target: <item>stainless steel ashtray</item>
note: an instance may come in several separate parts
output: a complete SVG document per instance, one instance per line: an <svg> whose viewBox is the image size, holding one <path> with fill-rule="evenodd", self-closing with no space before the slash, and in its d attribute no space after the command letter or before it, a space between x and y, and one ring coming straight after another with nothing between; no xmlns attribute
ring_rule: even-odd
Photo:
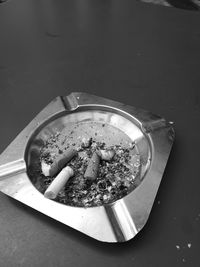
<svg viewBox="0 0 200 267"><path fill-rule="evenodd" d="M69 96L57 97L38 114L33 120L15 139L0 156L0 191L49 216L100 241L111 242L121 242L126 241L134 237L143 227L147 221L161 180L174 139L174 131L171 124L164 119L149 112L107 99L84 93L71 93ZM45 198L43 193L39 189L40 178L37 168L42 148L49 138L66 129L70 131L75 124L81 126L79 130L73 136L71 142L78 143L78 138L82 135L93 135L97 132L100 139L107 144L112 145L124 144L127 142L133 142L136 147L137 153L140 157L140 171L137 177L137 184L127 194L120 198L100 205L95 205L82 207L74 205L63 204L56 201ZM93 133L90 127L94 122L96 127ZM106 125L105 129L98 128L100 124Z"/></svg>

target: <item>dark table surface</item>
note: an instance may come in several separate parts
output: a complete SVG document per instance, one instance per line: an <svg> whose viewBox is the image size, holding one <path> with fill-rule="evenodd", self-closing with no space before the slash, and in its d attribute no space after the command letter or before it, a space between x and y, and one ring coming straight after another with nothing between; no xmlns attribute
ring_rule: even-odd
<svg viewBox="0 0 200 267"><path fill-rule="evenodd" d="M67 95L73 91L82 91L98 95L151 111L175 122L176 138L165 173L148 222L142 231L130 242L113 244L101 243L78 232L0 193L0 266L97 266L168 266L200 266L200 179L199 174L200 120L200 16L198 12L188 11L142 3L134 0L113 1L107 0L84 0L64 1L42 0L38 1L24 0L11 0L0 4L0 153L42 108L58 95Z"/></svg>

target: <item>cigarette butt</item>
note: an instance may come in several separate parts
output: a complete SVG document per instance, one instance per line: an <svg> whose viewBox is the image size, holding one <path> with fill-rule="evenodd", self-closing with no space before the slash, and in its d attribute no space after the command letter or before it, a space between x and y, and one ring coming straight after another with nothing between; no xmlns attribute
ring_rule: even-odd
<svg viewBox="0 0 200 267"><path fill-rule="evenodd" d="M73 148L69 148L55 160L51 166L50 170L49 171L49 175L52 177L57 174L60 170L62 170L65 165L76 155L77 155L77 150L76 150Z"/></svg>
<svg viewBox="0 0 200 267"><path fill-rule="evenodd" d="M114 158L115 152L114 150L99 150L98 153L102 160L108 161L112 160L113 156Z"/></svg>
<svg viewBox="0 0 200 267"><path fill-rule="evenodd" d="M100 159L97 153L95 152L94 152L89 162L86 170L84 176L86 179L95 180L97 178L99 165L100 161Z"/></svg>
<svg viewBox="0 0 200 267"><path fill-rule="evenodd" d="M60 191L64 186L66 184L70 177L74 175L74 172L72 168L68 166L62 169L62 170L56 177L52 182L47 189L44 194L45 197L49 199L55 199Z"/></svg>

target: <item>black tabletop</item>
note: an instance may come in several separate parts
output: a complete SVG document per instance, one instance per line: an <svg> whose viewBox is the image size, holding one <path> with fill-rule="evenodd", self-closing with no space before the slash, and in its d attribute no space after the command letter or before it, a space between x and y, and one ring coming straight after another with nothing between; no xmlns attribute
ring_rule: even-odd
<svg viewBox="0 0 200 267"><path fill-rule="evenodd" d="M67 95L73 91L83 91L101 96L154 112L175 123L176 138L149 220L141 232L129 242L112 244L99 242L76 231L0 193L0 266L119 266L189 266L196 267L200 266L199 248L200 244L200 185L199 168L200 128L199 124L200 114L199 90L200 86L200 17L198 12L188 11L142 3L135 0L100 0L55 1L11 0L0 4L0 149L1 153L15 137L34 117L44 107L58 95Z"/></svg>

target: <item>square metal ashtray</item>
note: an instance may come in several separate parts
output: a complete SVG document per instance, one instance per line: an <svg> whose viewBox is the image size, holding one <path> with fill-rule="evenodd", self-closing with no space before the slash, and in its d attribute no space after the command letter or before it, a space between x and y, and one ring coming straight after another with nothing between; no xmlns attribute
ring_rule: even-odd
<svg viewBox="0 0 200 267"><path fill-rule="evenodd" d="M62 97L57 97L40 112L15 139L0 156L0 191L25 204L57 220L98 240L106 242L121 242L129 240L135 236L143 227L147 221L170 153L174 138L174 131L171 123L162 118L147 111L93 95L78 92ZM138 186L125 196L113 202L104 205L88 207L76 207L64 204L45 198L43 194L38 190L34 184L34 179L36 179L37 173L33 175L32 171L40 155L41 146L53 135L74 123L82 123L83 127L86 122L90 122L105 123L119 130L120 134L112 138L112 142L118 144L120 137L123 141L124 136L136 144L140 157L141 169ZM109 136L109 132L105 137Z"/></svg>

